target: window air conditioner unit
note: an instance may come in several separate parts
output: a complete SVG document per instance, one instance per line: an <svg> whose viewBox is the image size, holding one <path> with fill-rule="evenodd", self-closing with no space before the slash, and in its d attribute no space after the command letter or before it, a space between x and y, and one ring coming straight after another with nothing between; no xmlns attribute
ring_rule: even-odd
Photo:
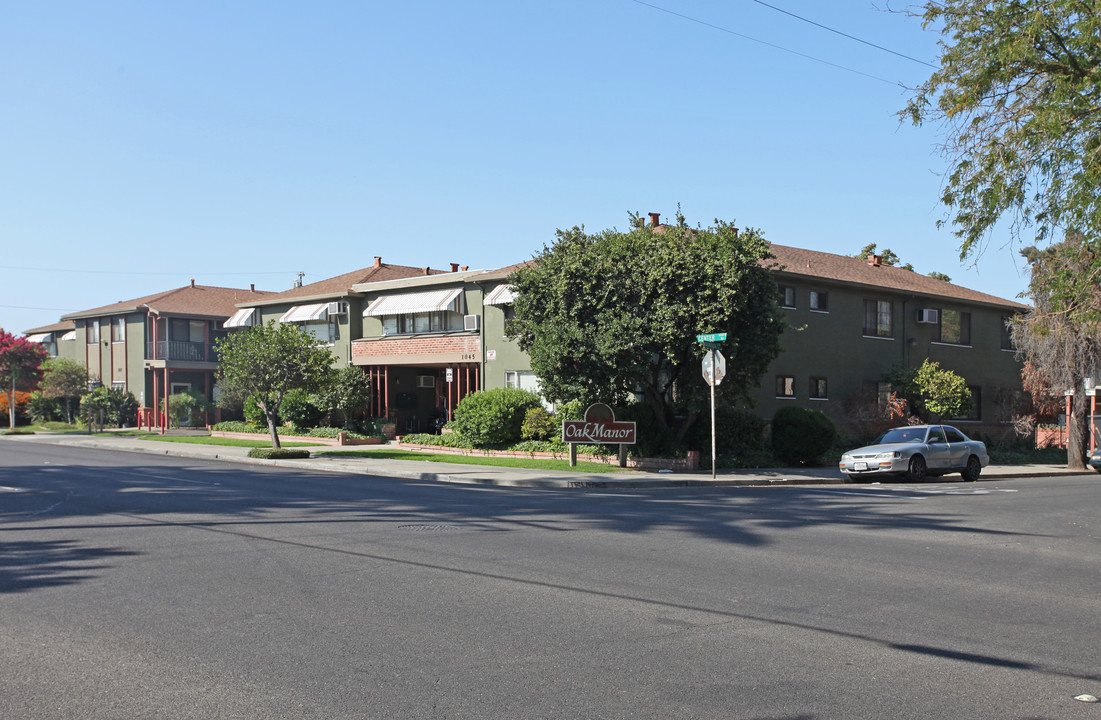
<svg viewBox="0 0 1101 720"><path fill-rule="evenodd" d="M464 323L464 331L477 331L479 328L479 315L464 315L463 321Z"/></svg>
<svg viewBox="0 0 1101 720"><path fill-rule="evenodd" d="M917 323L936 324L939 322L939 311L936 309L922 309L918 311Z"/></svg>
<svg viewBox="0 0 1101 720"><path fill-rule="evenodd" d="M417 388L435 388L435 376L429 375L417 375Z"/></svg>
<svg viewBox="0 0 1101 720"><path fill-rule="evenodd" d="M338 301L335 302L329 302L327 310L328 315L344 315L348 312L345 303Z"/></svg>

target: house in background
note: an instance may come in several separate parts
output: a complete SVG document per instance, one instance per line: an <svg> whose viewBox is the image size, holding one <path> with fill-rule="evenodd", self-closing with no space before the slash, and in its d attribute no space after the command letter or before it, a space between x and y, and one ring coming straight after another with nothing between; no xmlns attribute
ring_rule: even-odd
<svg viewBox="0 0 1101 720"><path fill-rule="evenodd" d="M361 283L381 282L404 278L438 276L448 272L427 267L416 267L386 264L376 255L372 266L243 302L224 325L225 330L233 330L271 322L294 323L316 338L318 344L330 347L335 367L349 366L351 359L351 340L360 334L364 297L351 288ZM452 264L452 271L458 271L458 265Z"/></svg>
<svg viewBox="0 0 1101 720"><path fill-rule="evenodd" d="M86 367L92 382L132 392L140 406L139 423L166 429L169 421L161 404L166 395L193 390L199 391L210 400L214 399L214 372L217 366L213 343L226 333L222 324L236 312L238 304L270 294L251 286L247 289L203 286L192 280L190 285L135 299L65 315L61 319L75 324L76 359Z"/></svg>
<svg viewBox="0 0 1101 720"><path fill-rule="evenodd" d="M27 330L23 333L28 341L41 343L47 350L51 358L59 357L78 361L75 325L74 321L63 321L57 323Z"/></svg>
<svg viewBox="0 0 1101 720"><path fill-rule="evenodd" d="M975 407L966 417L952 419L959 424L993 425L1007 421L1003 399L1021 390L1020 364L1011 345L1006 323L1013 315L1026 311L1029 307L901 268L883 265L880 257L856 258L772 244L780 305L788 316L788 327L781 339L783 350L752 395L758 414L768 419L782 406L792 404L819 409L836 418L844 415L847 406L862 399L882 398L888 391L882 377L895 364L917 369L927 357L963 377L971 389Z"/></svg>

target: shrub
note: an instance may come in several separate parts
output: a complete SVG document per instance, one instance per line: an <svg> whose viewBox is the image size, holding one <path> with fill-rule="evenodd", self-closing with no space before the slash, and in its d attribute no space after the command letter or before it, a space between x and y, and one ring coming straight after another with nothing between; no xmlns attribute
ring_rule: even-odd
<svg viewBox="0 0 1101 720"><path fill-rule="evenodd" d="M325 438L336 439L340 433L346 433L347 439L364 439L368 437L360 433L342 428L321 427L310 430L306 435L310 437Z"/></svg>
<svg viewBox="0 0 1101 720"><path fill-rule="evenodd" d="M726 404L716 404L716 450L718 455L726 457L746 458L753 457L758 458L767 448L764 438L767 421L753 413L743 411ZM711 446L711 434L710 409L708 408L697 419L687 438L688 446L701 452L701 456L709 453Z"/></svg>
<svg viewBox="0 0 1101 720"><path fill-rule="evenodd" d="M306 391L299 389L292 389L285 394L280 411L281 419L292 424L297 429L302 430L316 427L321 419L322 412Z"/></svg>
<svg viewBox="0 0 1101 720"><path fill-rule="evenodd" d="M291 448L251 448L247 454L249 458L270 459L297 459L310 457L310 451L305 449Z"/></svg>
<svg viewBox="0 0 1101 720"><path fill-rule="evenodd" d="M836 437L836 426L822 411L790 406L779 409L774 415L771 424L773 449L779 459L787 463L798 464L811 464L831 448Z"/></svg>
<svg viewBox="0 0 1101 720"><path fill-rule="evenodd" d="M268 433L267 427L260 427L247 422L237 421L224 421L214 425L211 429L215 431L249 433Z"/></svg>
<svg viewBox="0 0 1101 720"><path fill-rule="evenodd" d="M61 419L62 415L61 409L58 401L54 398L48 397L41 391L36 391L31 393L30 399L28 401L25 410L35 424L41 424L49 421Z"/></svg>
<svg viewBox="0 0 1101 720"><path fill-rule="evenodd" d="M518 441L525 415L529 409L541 406L539 397L533 392L512 388L496 388L471 394L462 400L455 410L452 425L456 432L466 437L478 447L502 445Z"/></svg>
<svg viewBox="0 0 1101 720"><path fill-rule="evenodd" d="M475 447L473 442L467 437L454 433L439 435L424 433L419 434L412 434L404 436L402 440L404 443L464 449L472 449Z"/></svg>
<svg viewBox="0 0 1101 720"><path fill-rule="evenodd" d="M559 426L554 416L541 406L529 409L525 415L521 428L520 437L526 440L546 440L552 437Z"/></svg>
<svg viewBox="0 0 1101 720"><path fill-rule="evenodd" d="M170 395L167 399L169 415L176 423L177 427L196 425L199 421L199 416L213 408L213 404L199 391L193 389L185 392Z"/></svg>

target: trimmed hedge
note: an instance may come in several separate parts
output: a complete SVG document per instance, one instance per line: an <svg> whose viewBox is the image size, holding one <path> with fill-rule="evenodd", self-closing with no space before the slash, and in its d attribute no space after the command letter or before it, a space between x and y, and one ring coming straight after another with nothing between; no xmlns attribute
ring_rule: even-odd
<svg viewBox="0 0 1101 720"><path fill-rule="evenodd" d="M310 451L305 449L291 448L254 448L249 450L248 457L252 458L267 459L297 459L310 457Z"/></svg>
<svg viewBox="0 0 1101 720"><path fill-rule="evenodd" d="M527 410L542 406L539 398L535 393L514 388L496 388L474 393L463 399L455 409L451 425L456 432L464 436L479 447L495 447L519 441L521 437L521 429Z"/></svg>
<svg viewBox="0 0 1101 720"><path fill-rule="evenodd" d="M812 464L831 448L836 438L837 432L834 424L822 411L792 406L779 409L774 415L771 424L773 449L777 457L786 463L799 464Z"/></svg>

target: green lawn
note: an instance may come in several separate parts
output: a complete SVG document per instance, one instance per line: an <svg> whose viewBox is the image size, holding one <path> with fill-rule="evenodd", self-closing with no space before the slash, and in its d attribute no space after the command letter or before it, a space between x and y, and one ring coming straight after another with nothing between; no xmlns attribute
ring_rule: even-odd
<svg viewBox="0 0 1101 720"><path fill-rule="evenodd" d="M611 473L632 471L614 465L578 460L576 467L570 467L568 460L499 457L480 455L461 455L439 454L393 449L328 452L315 453L316 456L373 458L491 466L554 471L571 471L589 473Z"/></svg>
<svg viewBox="0 0 1101 720"><path fill-rule="evenodd" d="M203 436L172 436L146 435L140 439L151 441L224 446L255 448L262 448L271 447L271 439L239 439ZM324 444L318 443L294 442L283 442L281 447L316 447Z"/></svg>

